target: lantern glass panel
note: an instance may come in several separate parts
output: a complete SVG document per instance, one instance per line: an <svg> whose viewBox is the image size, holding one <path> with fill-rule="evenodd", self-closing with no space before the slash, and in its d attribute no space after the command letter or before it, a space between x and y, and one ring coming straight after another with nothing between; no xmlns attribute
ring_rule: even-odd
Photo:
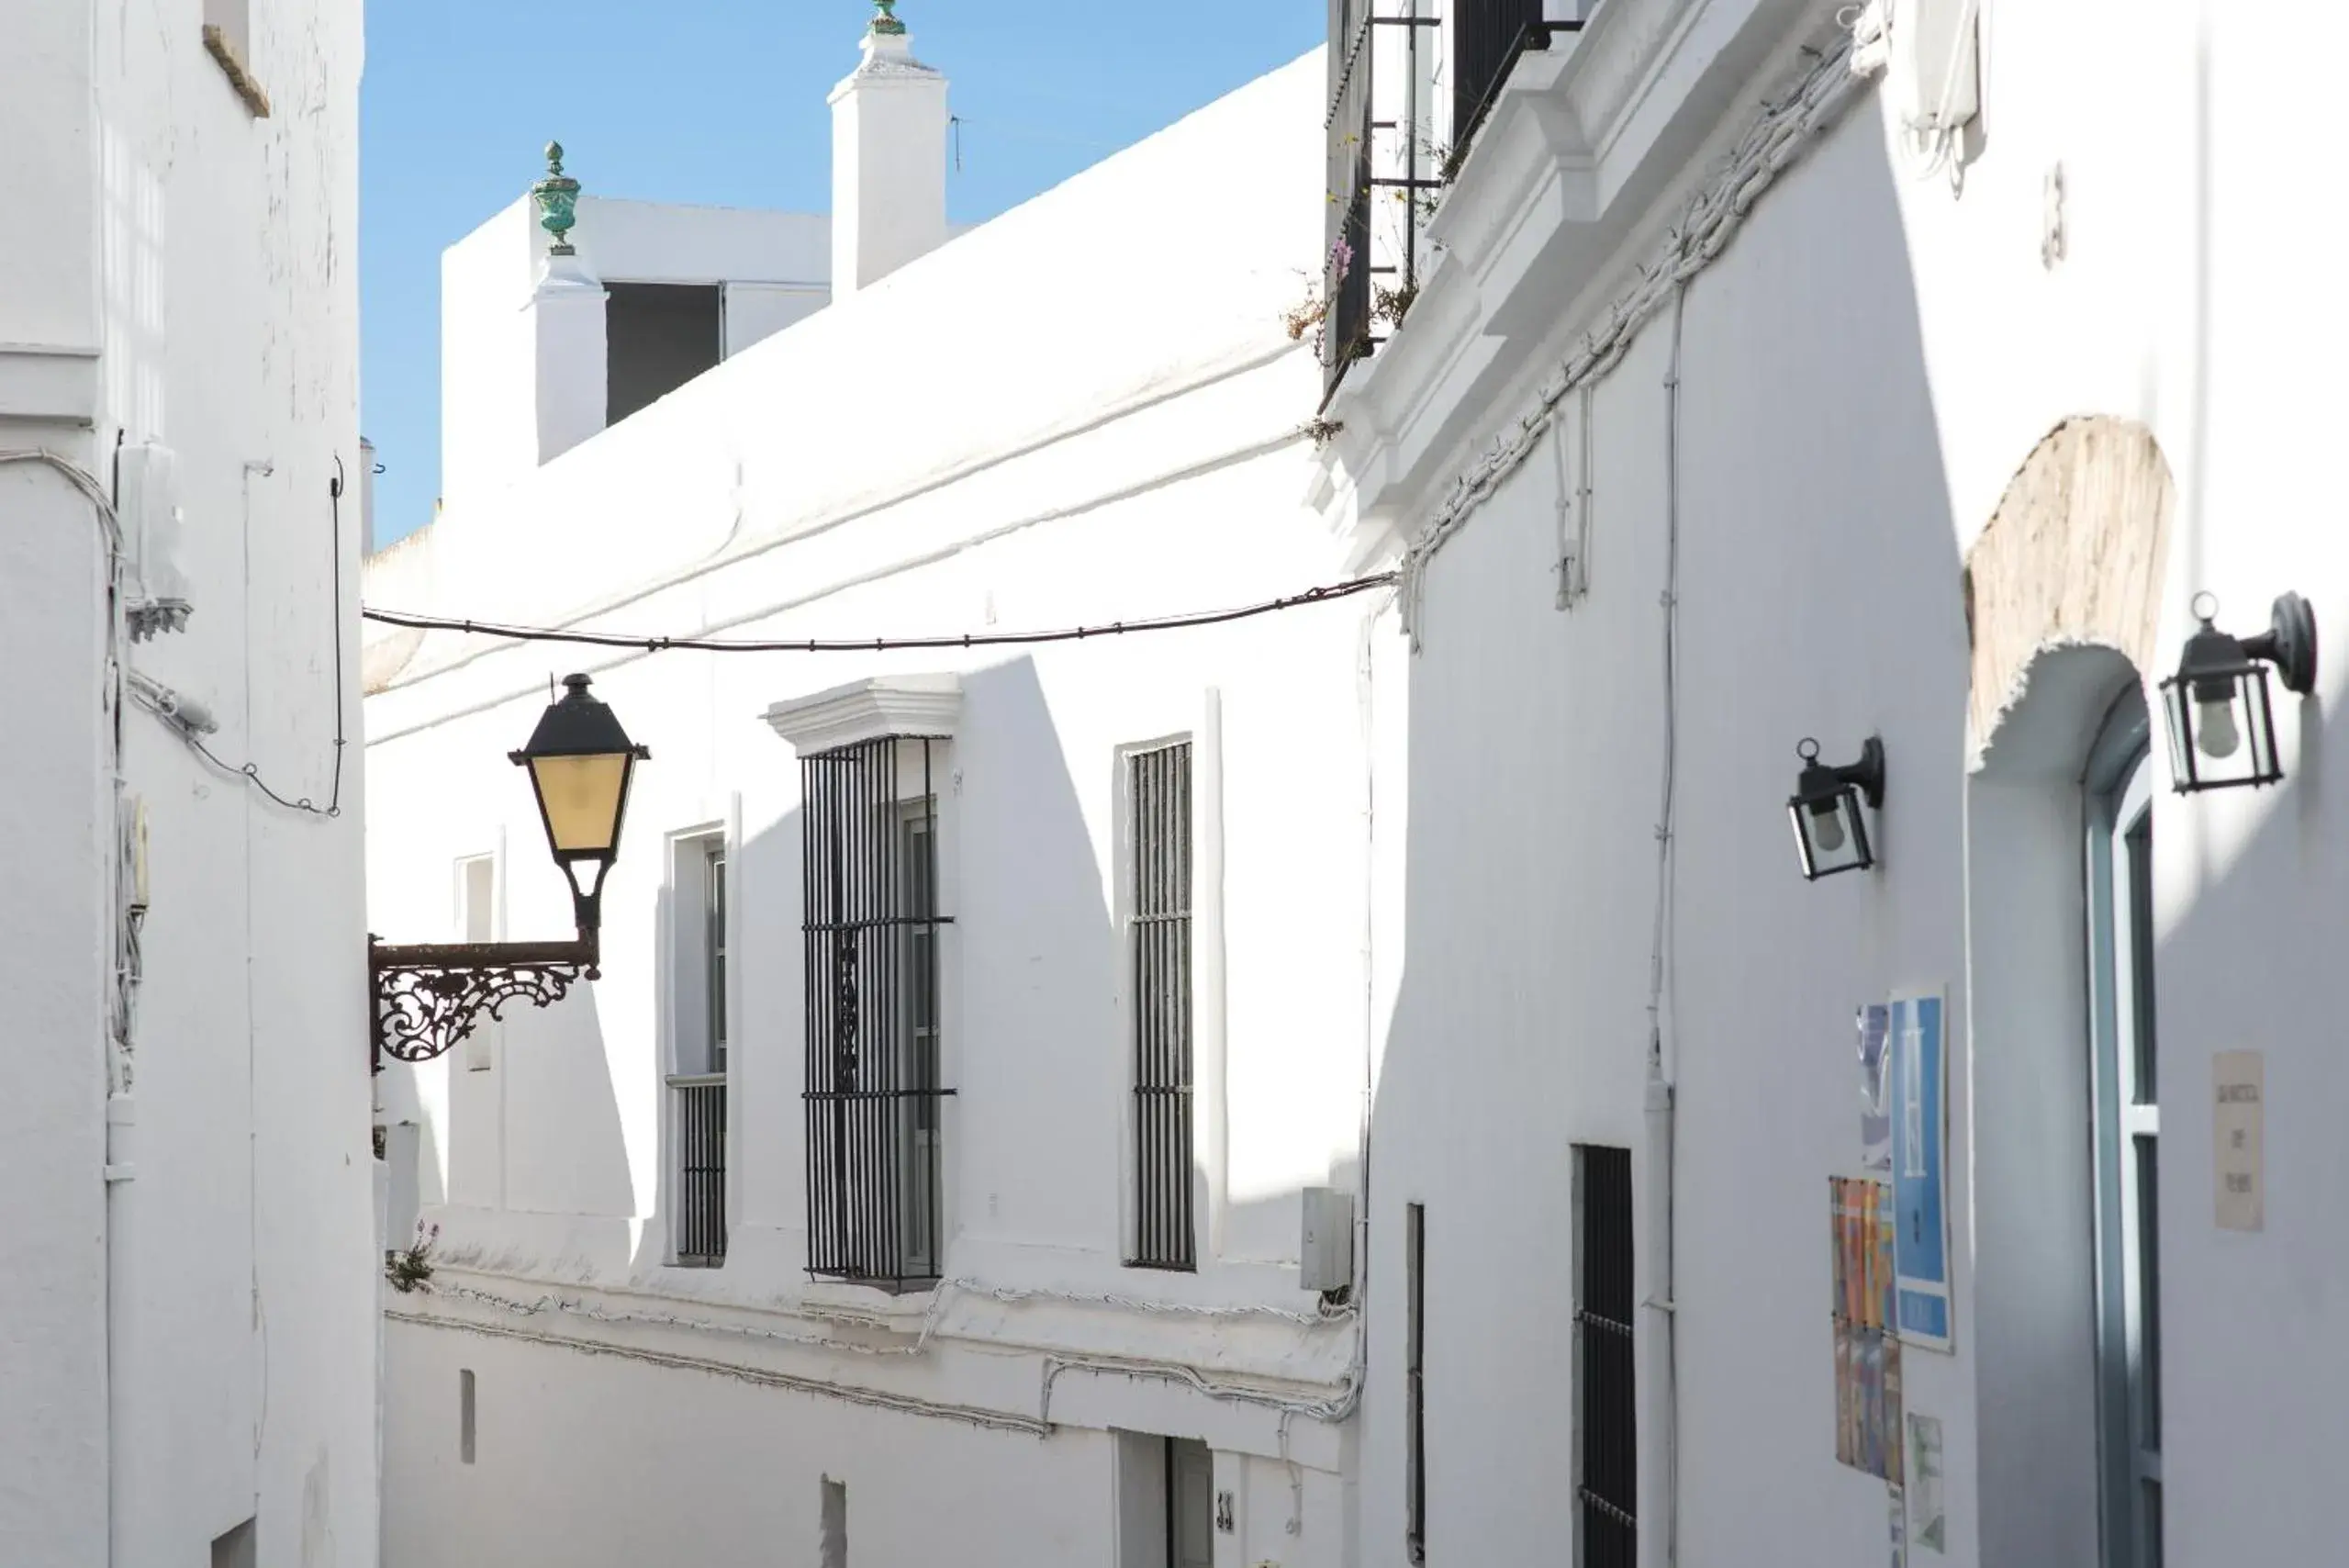
<svg viewBox="0 0 2349 1568"><path fill-rule="evenodd" d="M2255 664L2230 671L2180 676L2164 683L2164 699L2170 733L2173 781L2181 792L2277 782L2283 775L2277 762L2266 671Z"/></svg>
<svg viewBox="0 0 2349 1568"><path fill-rule="evenodd" d="M1864 868L1873 863L1857 790L1845 785L1829 795L1790 801L1790 811L1805 876L1812 879L1847 870Z"/></svg>
<svg viewBox="0 0 2349 1568"><path fill-rule="evenodd" d="M605 755L531 757L530 761L553 850L558 856L606 856L614 848L631 759L626 753Z"/></svg>
<svg viewBox="0 0 2349 1568"><path fill-rule="evenodd" d="M2198 788L2197 758L2192 737L2191 711L2184 680L2174 678L2163 683L2163 694L2170 744L2171 773L2175 789L2182 792Z"/></svg>
<svg viewBox="0 0 2349 1568"><path fill-rule="evenodd" d="M2283 775L2277 762L2266 670L2258 669L2237 681L2238 693L2235 704L2243 734L2250 772L2247 783L2278 782Z"/></svg>

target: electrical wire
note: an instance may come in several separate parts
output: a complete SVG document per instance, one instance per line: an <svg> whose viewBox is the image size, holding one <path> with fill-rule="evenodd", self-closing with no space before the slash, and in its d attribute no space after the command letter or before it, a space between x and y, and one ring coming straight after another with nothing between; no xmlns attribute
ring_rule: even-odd
<svg viewBox="0 0 2349 1568"><path fill-rule="evenodd" d="M1405 549L1398 572L1404 626L1415 650L1419 645L1425 574L1430 561L1540 443L1568 394L1586 383L1602 380L1621 364L1645 325L1671 306L1675 289L1709 267L1742 227L1756 201L1816 146L1858 97L1866 72L1853 58L1853 39L1847 32L1816 58L1785 96L1771 103L1741 136L1714 179L1690 202L1684 220L1665 236L1656 254L1629 288L1605 309L1573 352L1535 391L1530 408L1505 421L1478 459L1459 476Z"/></svg>
<svg viewBox="0 0 2349 1568"><path fill-rule="evenodd" d="M133 912L132 872L126 857L123 699L125 694L124 537L117 509L107 487L71 459L45 448L0 450L0 465L36 465L60 475L90 503L98 524L106 556L106 640L100 703L107 717L108 768L117 844L109 890L116 914L114 981L108 998L109 1095L128 1093L131 1088L136 986L140 964L140 928L144 911Z"/></svg>
<svg viewBox="0 0 2349 1568"><path fill-rule="evenodd" d="M1227 610L1190 612L1045 631L841 639L744 639L575 631L419 614L363 607L362 618L386 625L494 637L520 643L546 643L638 649L647 653L697 651L718 653L845 653L1046 644L1218 625L1343 599L1395 584L1396 573L1387 571Z"/></svg>
<svg viewBox="0 0 2349 1568"><path fill-rule="evenodd" d="M335 721L330 796L323 806L306 794L290 796L269 784L254 762L234 763L219 756L201 739L200 726L182 711L177 693L133 671L130 692L134 700L157 717L203 760L225 776L241 778L279 808L328 820L338 819L348 740L341 623L342 585L341 501L344 487L343 465L338 454L334 458L336 474L329 482L330 510L330 566L332 578L333 695Z"/></svg>

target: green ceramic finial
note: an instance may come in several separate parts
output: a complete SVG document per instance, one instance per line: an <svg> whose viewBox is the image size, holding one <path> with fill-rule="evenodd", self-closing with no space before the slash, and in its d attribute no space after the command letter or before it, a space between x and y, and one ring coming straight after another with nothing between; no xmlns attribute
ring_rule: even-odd
<svg viewBox="0 0 2349 1568"><path fill-rule="evenodd" d="M870 26L871 32L878 35L903 35L907 30L904 23L894 16L894 6L898 0L874 0L877 13Z"/></svg>
<svg viewBox="0 0 2349 1568"><path fill-rule="evenodd" d="M531 185L530 193L539 207L541 225L554 238L551 254L568 255L576 253L567 238L576 222L576 207L580 189L579 182L565 174L563 168L563 149L559 142L549 141L545 149L548 174Z"/></svg>

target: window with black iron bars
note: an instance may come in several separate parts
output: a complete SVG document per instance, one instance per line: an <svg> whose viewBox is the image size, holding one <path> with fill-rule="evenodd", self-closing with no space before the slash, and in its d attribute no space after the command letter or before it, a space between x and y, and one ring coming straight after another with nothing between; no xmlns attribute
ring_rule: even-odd
<svg viewBox="0 0 2349 1568"><path fill-rule="evenodd" d="M942 1253L940 1101L951 1092L940 1084L939 933L947 921L937 910L935 772L944 743L924 737L886 737L807 756L802 767L807 1043L806 1093L810 1272L896 1289L935 1282Z"/></svg>
<svg viewBox="0 0 2349 1568"><path fill-rule="evenodd" d="M1580 1542L1575 1561L1584 1568L1637 1568L1637 1428L1633 1316L1633 1229L1630 1155L1628 1149L1578 1144L1574 1148L1578 1204L1575 1332L1577 1531Z"/></svg>
<svg viewBox="0 0 2349 1568"><path fill-rule="evenodd" d="M1127 758L1132 913L1130 922L1135 1214L1131 1266L1174 1270L1196 1268L1193 1198L1193 1123L1191 745L1186 740L1132 754Z"/></svg>
<svg viewBox="0 0 2349 1568"><path fill-rule="evenodd" d="M687 844L684 851L699 862L698 958L702 1007L698 1022L700 1036L689 1058L695 1070L671 1078L677 1114L679 1207L676 1248L680 1265L714 1267L723 1263L728 1228L725 1211L727 1103L726 906L727 856L723 835L713 834Z"/></svg>

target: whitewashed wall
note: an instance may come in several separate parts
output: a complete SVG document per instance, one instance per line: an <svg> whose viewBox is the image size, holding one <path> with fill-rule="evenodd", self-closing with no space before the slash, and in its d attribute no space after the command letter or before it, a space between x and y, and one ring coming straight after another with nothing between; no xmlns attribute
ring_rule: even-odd
<svg viewBox="0 0 2349 1568"><path fill-rule="evenodd" d="M487 504L499 489L531 476L540 466L543 433L560 427L562 448L603 428L604 411L599 303L566 298L551 310L533 297L545 274L551 241L533 201L524 195L445 251L442 266L442 500L453 509ZM725 285L724 352L730 355L818 309L829 300L830 219L824 215L665 204L581 194L571 237L577 256L565 268L585 281ZM424 520L387 520L403 532Z"/></svg>
<svg viewBox="0 0 2349 1568"><path fill-rule="evenodd" d="M0 467L0 654L17 674L0 835L0 980L11 1056L0 1170L14 1201L0 1324L0 1560L23 1563L201 1562L215 1538L252 1518L261 1562L324 1565L375 1562L375 1297L364 1036L360 766L353 751L334 821L285 812L192 754L140 709L122 715L125 790L147 808L151 902L127 1091L108 1099L106 1003L117 918L102 555L91 506L51 470ZM190 628L131 650L129 666L199 700L219 722L210 745L291 796L330 798L341 671L356 663L356 103L362 52L359 6L254 4L249 62L274 112L256 120L201 43L193 8L158 17L73 0L38 0L10 16L13 44L0 62L0 141L11 149L0 304L0 450L47 449L108 483L116 441L162 441L177 452ZM353 484L336 535L328 494L339 454Z"/></svg>
<svg viewBox="0 0 2349 1568"><path fill-rule="evenodd" d="M2278 51L2242 8L2179 3L2142 10L1985 4L1985 104L1962 186L1915 171L1877 86L1755 206L1747 227L1687 289L1679 362L1678 795L1665 1023L1678 1123L1679 1561L1805 1563L1885 1559L1885 1485L1834 1463L1823 1178L1858 1172L1851 1009L1896 988L1951 987L1952 1192L2011 1211L2027 1179L2075 1201L2080 1172L2043 1170L2018 1125L2078 1103L2065 1070L2019 1093L2019 1057L2079 1020L2058 976L2025 1016L1969 1017L1969 973L2021 963L2029 934L2076 945L2077 828L2062 783L1969 782L1963 555L2037 441L2065 417L2101 413L2150 426L2178 484L2156 665L2174 666L2194 591L2216 590L2230 627L2261 629L2275 593L2308 594L2323 627L2349 624L2343 547L2321 517L2330 477L2321 378L2349 331L2339 300L2275 281L2271 214L2317 179L2334 19ZM1379 1078L1360 1562L1404 1562L1400 1205L1427 1204L1429 1562L1534 1562L1572 1531L1571 1143L1639 1147L1660 760L1669 310L1597 387L1590 597L1557 609L1555 474L1545 444L1433 561L1410 676L1412 827L1402 994ZM2322 1350L2345 1280L2322 1217L2337 1163L2323 1109L2337 1098L2339 779L2338 663L2307 701L2281 699L2282 790L2206 798L2156 795L2165 1473L2169 1561L2291 1561L2327 1551L2326 1460L2343 1440L2343 1382ZM1618 296L1729 141L1829 39L1829 7L1607 0L1579 41L1524 68L1437 222L1452 247L1393 343L1348 378L1332 510L1404 540ZM2072 1563L2095 1548L2087 1497L2053 1484L2087 1445L2076 1279L2019 1317L2015 1259L2064 1260L2063 1227L1994 1237L1954 1207L1956 1354L1906 1356L1907 1406L1946 1421L1952 1562ZM1784 817L1802 735L1846 756L1872 732L1890 753L1880 874L1803 884ZM2214 1051L2267 1052L2267 1229L2253 1236L2215 1228L2209 1101ZM1998 1338L1985 1343L1975 1266L2007 1269ZM2061 166L2062 253L2044 260L2049 174ZM1660 1502L1653 1447L1642 1447L1643 1505ZM1662 1562L1661 1519L1649 1517L1641 1561ZM1650 1357L1641 1421L1658 1427Z"/></svg>
<svg viewBox="0 0 2349 1568"><path fill-rule="evenodd" d="M455 861L500 853L504 935L558 935L568 913L521 777L503 760L544 706L548 674L583 668L654 758L639 773L625 852L605 896L604 978L551 1012L509 1017L482 1071L452 1060L386 1075L386 1116L417 1126L425 1215L443 1226L435 1293L392 1302L386 1562L544 1551L551 1506L572 1561L621 1563L688 1543L706 1561L746 1563L813 1548L821 1478L847 1482L855 1561L931 1556L1092 1565L1113 1559L1116 1428L1206 1439L1235 1508L1217 1568L1346 1562L1340 1424L1354 1322L1319 1322L1296 1274L1300 1189L1355 1182L1369 1041L1373 704L1393 700L1364 679L1381 595L1204 630L1029 648L847 655L639 654L385 634L373 646L367 714L372 920L390 938L450 937ZM753 637L902 635L1047 628L1240 604L1343 578L1348 548L1306 505L1314 368L1280 326L1318 251L1318 57L1287 68L744 353L484 506L460 506L369 572L368 599L385 608ZM956 672L965 695L941 805L946 1014L946 1288L902 1299L806 1277L799 763L760 716L773 703L883 672ZM1202 1056L1220 1058L1223 1159L1202 1158L1202 1269L1189 1276L1121 1267L1128 1047L1119 986L1117 748L1188 731L1204 795L1211 725L1221 748L1222 899L1196 928L1225 956L1225 1009L1201 1025ZM730 1249L722 1270L669 1267L667 849L675 835L715 827L732 842ZM1171 187L1199 167L1220 168L1218 224L1181 246L1135 246ZM476 1460L459 1456L459 1372L475 1373Z"/></svg>

